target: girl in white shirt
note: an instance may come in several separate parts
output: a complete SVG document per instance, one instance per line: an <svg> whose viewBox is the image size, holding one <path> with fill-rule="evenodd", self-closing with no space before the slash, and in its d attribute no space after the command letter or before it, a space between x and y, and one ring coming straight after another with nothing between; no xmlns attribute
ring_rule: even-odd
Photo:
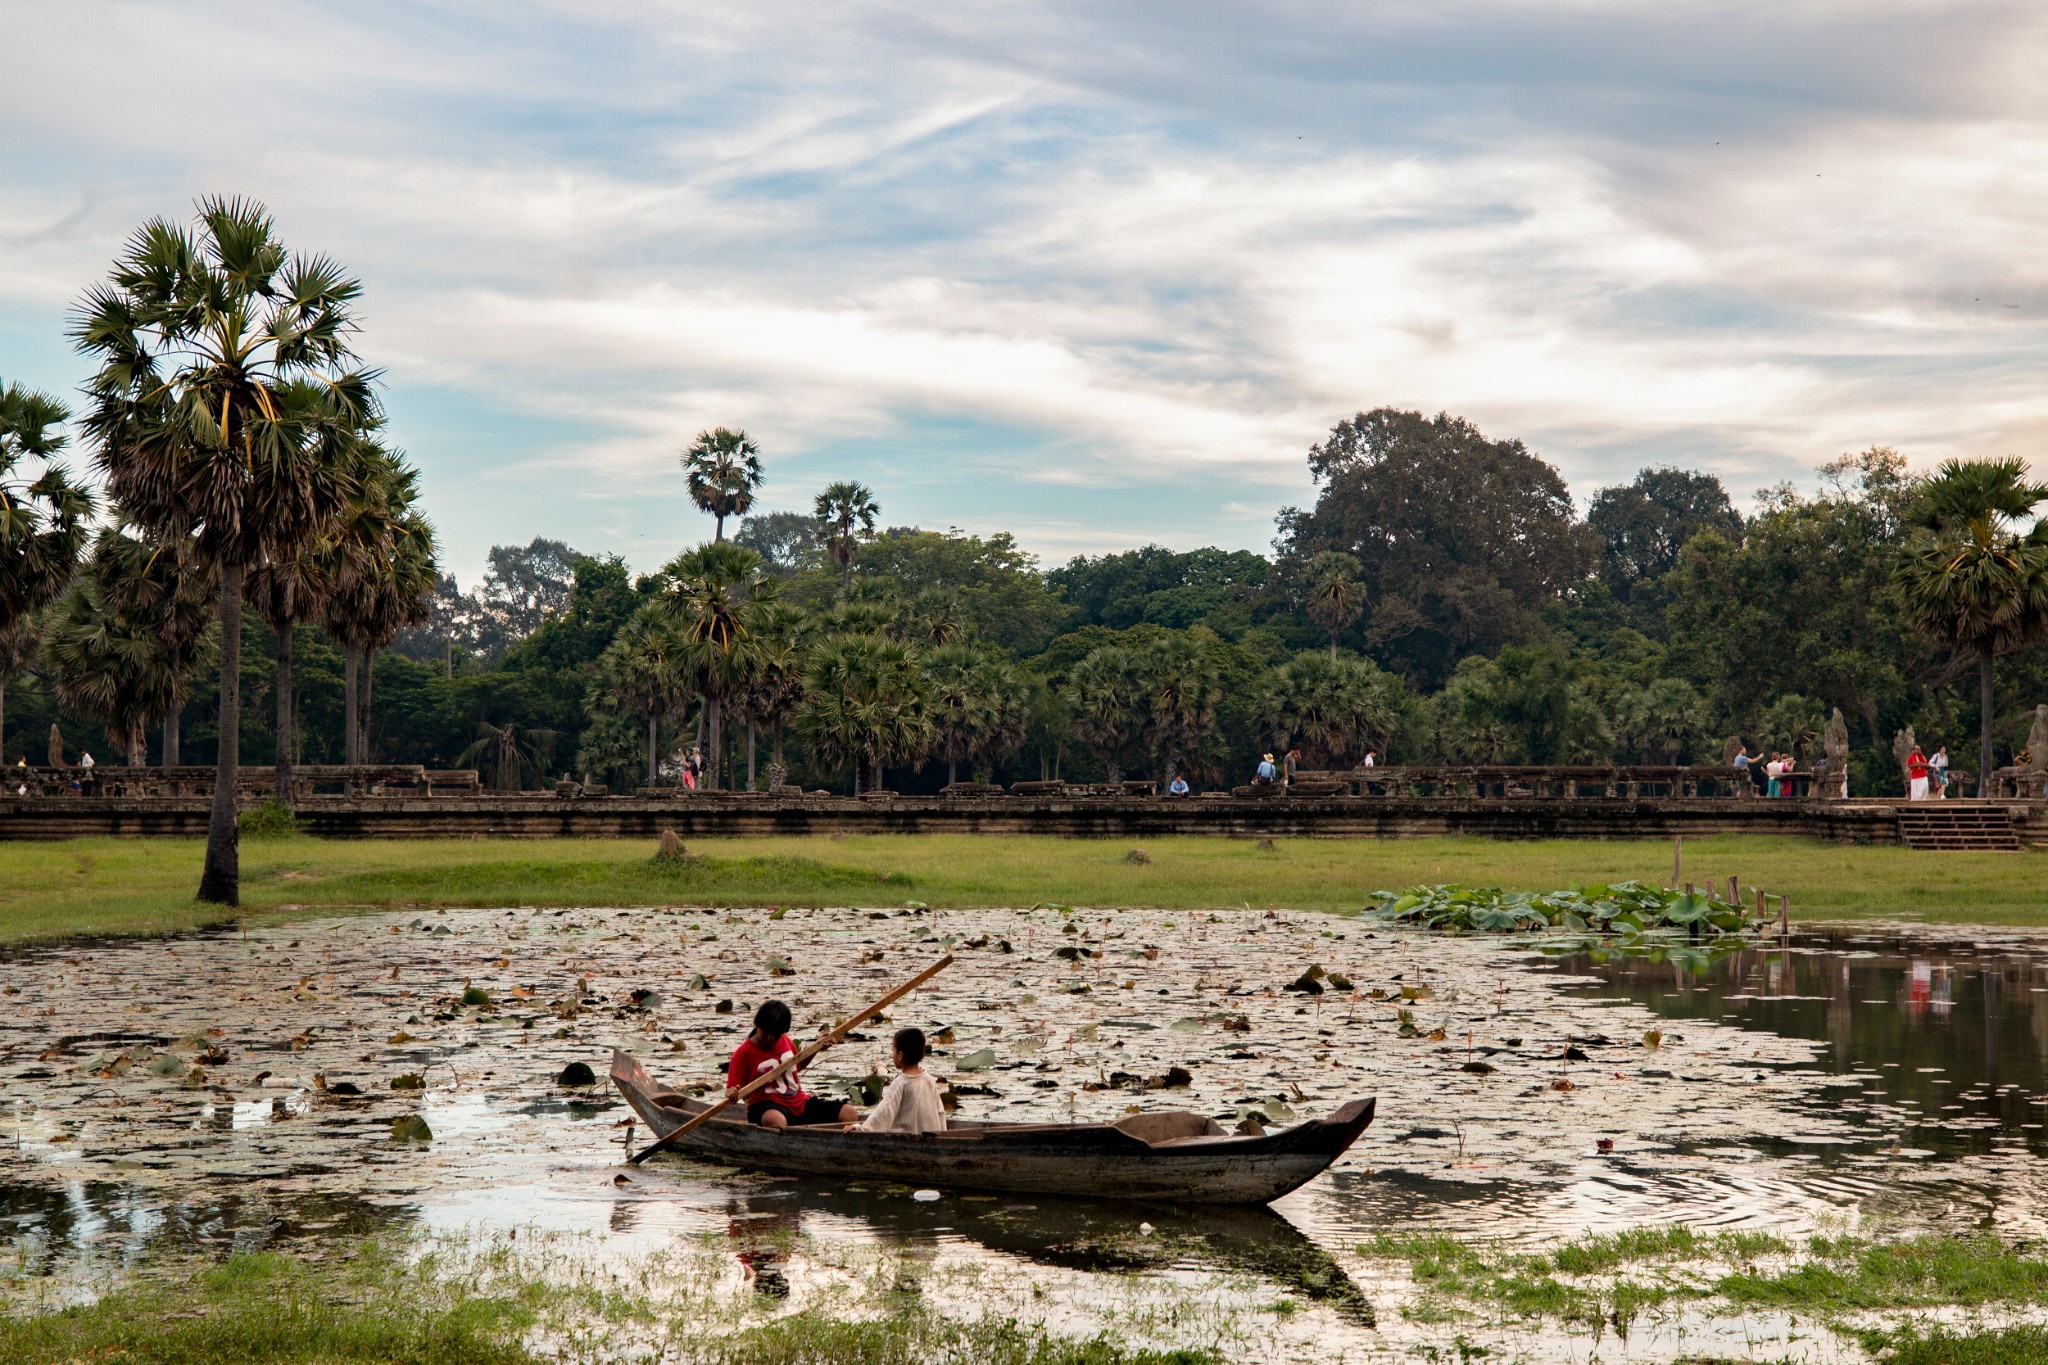
<svg viewBox="0 0 2048 1365"><path fill-rule="evenodd" d="M907 1028L897 1031L892 1040L894 1065L900 1073L890 1082L878 1104L862 1122L848 1126L847 1131L881 1132L915 1134L945 1132L945 1115L936 1082L920 1068L927 1052L927 1040L921 1029Z"/></svg>

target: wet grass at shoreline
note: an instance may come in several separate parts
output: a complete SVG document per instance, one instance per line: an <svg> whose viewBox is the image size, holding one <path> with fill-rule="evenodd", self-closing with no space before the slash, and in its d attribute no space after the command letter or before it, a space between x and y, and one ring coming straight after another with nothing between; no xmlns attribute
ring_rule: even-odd
<svg viewBox="0 0 2048 1365"><path fill-rule="evenodd" d="M242 912L253 916L426 906L895 905L914 899L945 909L1050 903L1156 908L1358 910L1372 891L1451 881L1537 891L1630 879L1662 884L1671 877L1669 841L1504 841L1461 838L1392 841L1281 839L1270 850L1249 839L1179 837L1142 842L1147 860L1131 860L1132 841L944 834L691 840L689 860L669 867L653 862L654 840L318 840L296 837L244 840ZM1920 853L1899 848L1832 845L1784 837L1724 836L1687 843L1683 877L1791 893L1794 921L1886 917L1946 923L2048 925L2048 879L2039 853ZM236 913L192 901L203 853L201 841L101 839L0 845L0 942L92 934L160 933L234 920Z"/></svg>

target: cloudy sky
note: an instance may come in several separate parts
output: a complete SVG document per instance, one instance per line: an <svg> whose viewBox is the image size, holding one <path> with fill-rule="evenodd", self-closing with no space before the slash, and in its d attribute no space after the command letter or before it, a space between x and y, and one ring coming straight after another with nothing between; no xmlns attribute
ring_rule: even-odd
<svg viewBox="0 0 2048 1365"><path fill-rule="evenodd" d="M68 310L137 223L216 192L260 197L291 244L336 255L364 279L362 354L386 371L393 432L421 468L450 567L473 583L488 545L549 534L650 567L707 531L683 500L675 453L700 427L742 425L767 454L766 506L798 508L834 477L870 483L890 523L1010 530L1048 559L1145 543L1266 547L1277 506L1311 498L1302 454L1338 418L1379 404L1458 412L1556 462L1581 498L1651 462L1717 471L1740 497L1846 450L1893 444L1921 465L1954 453L2037 452L2048 425L2046 6L1991 0L1388 0L1384 3L657 3L0 3L0 376L70 396L85 374L62 335Z"/></svg>

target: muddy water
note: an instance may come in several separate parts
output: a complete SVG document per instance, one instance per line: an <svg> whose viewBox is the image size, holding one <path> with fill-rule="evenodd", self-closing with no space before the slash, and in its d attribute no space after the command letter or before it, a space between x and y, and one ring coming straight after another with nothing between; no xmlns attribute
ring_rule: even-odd
<svg viewBox="0 0 2048 1365"><path fill-rule="evenodd" d="M1061 911L929 912L914 908L738 913L506 910L338 918L164 943L79 944L0 959L0 1235L12 1243L16 1280L86 1293L168 1253L306 1244L338 1234L393 1227L586 1233L620 1257L657 1250L680 1236L724 1239L763 1300L801 1301L807 1239L966 1259L1087 1304L1114 1271L1186 1283L1221 1276L1233 1294L1268 1301L1278 1292L1314 1306L1286 1321L1305 1357L1388 1343L1403 1292L1354 1249L1366 1235L1415 1228L1543 1241L1591 1230L1665 1221L1794 1231L1881 1211L1888 1219L1939 1225L2034 1218L2034 1161L2022 1126L2037 1088L2008 1069L1987 1086L1953 1052L1913 1067L1888 1091L1879 1025L1844 1053L1819 988L1778 989L1890 959L1868 943L1799 943L1789 956L1730 960L1674 975L1668 963L1550 956L1481 938L1439 938L1319 917ZM951 950L960 960L894 1021L951 1030L934 1068L958 1090L963 1115L1003 1121L1114 1118L1161 1107L1284 1123L1361 1095L1379 1096L1379 1121L1332 1171L1268 1211L1176 1213L1045 1199L922 1200L892 1187L770 1180L669 1160L621 1167L627 1111L600 1087L561 1086L557 1075L572 1061L600 1074L614 1045L635 1051L659 1078L713 1085L754 1004L773 994L793 1002L801 1035ZM882 1062L884 1027L813 1068L808 1087L838 1091ZM1996 1102L1995 1133L1974 1109L1930 1120L1954 1145L1905 1126L1943 1088L1920 1065L1943 1065L1963 1104ZM1350 976L1357 989L1304 995L1286 988L1310 963ZM393 1143L394 1120L425 1118L434 1140ZM2021 1045L2004 1024L1988 1053L2014 1068ZM1948 1020L1981 978L1949 975ZM1149 1088L1169 1067L1184 1067L1187 1088ZM1901 956L1906 1010L1919 979ZM1768 1339L1773 1328L1746 1320L1741 1331Z"/></svg>

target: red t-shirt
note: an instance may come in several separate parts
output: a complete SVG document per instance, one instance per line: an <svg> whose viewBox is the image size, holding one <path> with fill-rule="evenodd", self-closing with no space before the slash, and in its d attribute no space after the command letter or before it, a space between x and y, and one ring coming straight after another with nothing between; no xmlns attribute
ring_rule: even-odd
<svg viewBox="0 0 2048 1365"><path fill-rule="evenodd" d="M1928 774L1928 764L1920 751L1915 750L1908 754L1907 763L1909 777L1916 779L1926 778Z"/></svg>
<svg viewBox="0 0 2048 1365"><path fill-rule="evenodd" d="M728 1069L727 1088L741 1087L768 1073L797 1051L786 1033L767 1049L757 1046L750 1034L733 1053ZM793 1112L800 1112L809 1096L800 1088L799 1071L793 1068L765 1089L754 1093L748 1100L749 1104L766 1101Z"/></svg>

